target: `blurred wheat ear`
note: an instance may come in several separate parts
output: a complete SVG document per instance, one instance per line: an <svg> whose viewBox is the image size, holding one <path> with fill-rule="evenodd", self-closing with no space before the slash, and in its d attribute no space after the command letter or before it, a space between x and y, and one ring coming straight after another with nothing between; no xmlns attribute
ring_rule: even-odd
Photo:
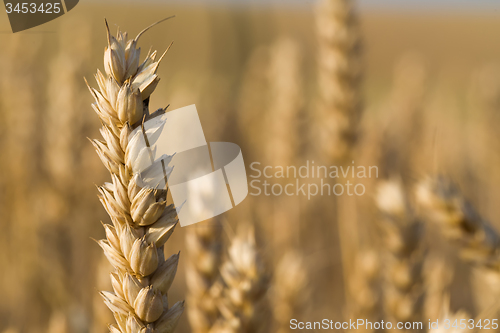
<svg viewBox="0 0 500 333"><path fill-rule="evenodd" d="M218 306L222 317L216 322L211 332L218 333L254 333L265 331L268 325L267 314L266 294L269 280L266 274L266 271L256 245L255 236L253 228L245 226L239 230L237 235L232 238L228 251L227 257L220 269L222 281L217 298Z"/></svg>
<svg viewBox="0 0 500 333"><path fill-rule="evenodd" d="M357 139L358 123L361 115L362 101L360 89L362 75L361 42L361 36L353 1L349 0L321 0L317 5L316 18L318 42L318 85L319 93L314 116L316 124L321 125L314 128L315 140L318 149L323 156L338 163L350 162L353 147Z"/></svg>
<svg viewBox="0 0 500 333"><path fill-rule="evenodd" d="M176 273L179 255L175 254L165 260L163 248L178 222L176 210L173 204L167 205L166 191L141 188L138 183L138 175L132 174L138 160L131 151L141 148L134 145L140 140L128 140L133 128L138 127L149 112L148 108L150 96L158 83L157 69L163 56L156 60L156 51L148 54L143 62L139 62L140 50L137 46L138 39L148 28L144 30L134 39L128 39L127 33L118 31L117 36L111 36L106 22L108 43L104 57L105 75L98 71L95 77L100 90L89 87L91 93L95 100L93 107L102 122L101 134L104 140L91 140L101 160L111 174L112 182L98 187L100 200L111 218L112 225L105 224L106 239L97 241L115 270L111 273L111 280L114 292L102 291L101 295L104 301L114 314L117 324L109 327L111 332L131 333L148 332L168 333L173 332L184 309L184 302L178 302L169 308L167 294ZM143 131L137 131L136 136L146 135Z"/></svg>
<svg viewBox="0 0 500 333"><path fill-rule="evenodd" d="M423 179L416 187L416 197L424 216L430 221L438 225L444 237L450 240L458 248L461 258L475 266L473 283L476 288L474 296L480 310L491 311L493 307L498 310L498 296L500 292L500 238L497 231L484 219L480 216L471 204L462 194L454 183L445 177L440 176Z"/></svg>
<svg viewBox="0 0 500 333"><path fill-rule="evenodd" d="M423 244L423 223L417 219L411 208L407 195L401 182L396 179L379 183L377 198L377 205L384 216L380 224L384 237L383 242L385 250L384 262L385 268L384 300L385 310L389 320L393 321L422 321L425 290L423 284L423 259L425 255Z"/></svg>
<svg viewBox="0 0 500 333"><path fill-rule="evenodd" d="M355 153L356 144L358 140L359 125L362 109L362 96L360 87L363 74L361 33L359 28L357 12L352 0L320 0L317 5L315 14L316 18L316 34L318 39L317 60L317 85L318 93L311 117L311 150L315 152L315 158L326 165L350 165ZM337 196L336 201L336 223L338 228L345 296L348 310L357 307L356 300L350 293L350 284L354 275L354 265L356 254L359 250L359 231L356 213L356 203L347 196Z"/></svg>
<svg viewBox="0 0 500 333"><path fill-rule="evenodd" d="M439 226L444 236L454 242L459 247L462 258L474 264L497 271L500 271L500 238L496 230L478 214L470 203L465 198L451 181L443 177L437 177L435 178L428 178L420 182L416 189L416 197L422 209L423 214L431 221Z"/></svg>
<svg viewBox="0 0 500 333"><path fill-rule="evenodd" d="M220 316L219 310L216 303L217 285L219 277L219 266L221 262L222 249L220 241L222 228L218 225L207 225L192 226L188 229L186 237L186 244L188 248L190 261L187 270L187 282L189 293L188 297L189 307L188 313L190 324L194 333L199 333L210 332L216 321Z"/></svg>

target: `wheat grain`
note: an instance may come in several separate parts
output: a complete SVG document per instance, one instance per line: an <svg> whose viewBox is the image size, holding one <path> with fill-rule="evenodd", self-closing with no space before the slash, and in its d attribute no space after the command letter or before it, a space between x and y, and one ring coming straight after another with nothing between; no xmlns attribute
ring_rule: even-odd
<svg viewBox="0 0 500 333"><path fill-rule="evenodd" d="M404 188L400 181L391 180L379 183L377 198L377 205L383 214L383 219L380 225L383 232L386 254L384 258L385 270L385 277L384 300L386 312L390 321L418 321L422 319L424 295L422 265L423 251L422 241L423 235L423 225L415 216L410 206Z"/></svg>
<svg viewBox="0 0 500 333"><path fill-rule="evenodd" d="M189 293L188 300L190 305L188 313L191 327L194 333L200 333L209 332L220 315L213 292L217 292L216 283L219 277L219 266L221 262L221 227L218 225L206 225L188 228L186 243L189 250L190 261L187 270L187 281Z"/></svg>
<svg viewBox="0 0 500 333"><path fill-rule="evenodd" d="M111 218L113 225L105 225L106 239L98 242L108 259L116 270L110 274L114 292L102 291L101 296L114 315L118 325L110 325L110 332L134 333L155 332L162 333L173 332L184 309L184 302L178 302L169 309L167 294L175 276L179 257L177 253L165 260L163 246L172 233L178 221L175 208L172 204L167 206L166 191L140 188L138 184L138 175L134 175L132 171L135 161L132 153L134 142L129 143L128 139L131 129L139 125L143 118L149 115L149 99L159 80L157 69L162 57L156 62L156 52L150 53L141 65L139 62L140 50L137 46L138 39L147 28L134 39L129 40L127 34L119 31L116 38L107 31L108 45L105 51L104 62L107 77L98 71L96 75L99 90L88 87L95 100L93 107L103 123L101 130L104 141L91 140L101 160L111 174L112 182L98 188L101 202Z"/></svg>
<svg viewBox="0 0 500 333"><path fill-rule="evenodd" d="M253 229L247 231L243 227L236 236L232 239L228 252L228 256L226 260L220 268L222 280L224 284L220 289L220 295L218 298L218 305L222 318L218 320L211 331L213 333L256 333L260 331L266 323L265 300L264 295L267 290L268 285L268 281L262 261L256 247L255 237Z"/></svg>

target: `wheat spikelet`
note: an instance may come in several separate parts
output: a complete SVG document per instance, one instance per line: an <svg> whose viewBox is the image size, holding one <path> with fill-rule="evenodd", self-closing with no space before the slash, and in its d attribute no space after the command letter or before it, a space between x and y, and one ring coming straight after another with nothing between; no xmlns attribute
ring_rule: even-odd
<svg viewBox="0 0 500 333"><path fill-rule="evenodd" d="M381 226L384 236L384 242L386 253L384 262L386 266L384 305L390 321L417 321L422 319L423 304L424 296L422 267L423 249L422 245L423 229L422 223L416 218L411 210L405 191L401 182L394 180L379 183L377 198L377 206L383 214L383 219Z"/></svg>
<svg viewBox="0 0 500 333"><path fill-rule="evenodd" d="M362 74L361 53L361 40L356 13L353 7L353 0L321 0L316 11L316 17L318 41L318 81L319 89L318 104L315 110L315 122L318 126L314 128L316 136L315 140L317 147L321 149L320 154L330 161L336 161L342 163L349 161L352 154L352 148L356 140L361 109L360 83Z"/></svg>
<svg viewBox="0 0 500 333"><path fill-rule="evenodd" d="M275 322L273 332L280 333L289 332L290 328L290 318L296 318L303 313L305 307L308 303L310 292L308 288L308 277L306 261L300 253L292 250L290 250L282 257L275 269L273 280L272 302L273 318Z"/></svg>
<svg viewBox="0 0 500 333"><path fill-rule="evenodd" d="M218 297L218 305L222 318L217 321L211 332L216 333L255 333L260 331L265 323L265 300L264 295L267 290L268 280L265 274L265 270L259 254L256 247L255 235L253 229L246 231L243 227L236 236L232 238L228 253L228 257L221 267L220 271L223 283L220 287L220 294Z"/></svg>
<svg viewBox="0 0 500 333"><path fill-rule="evenodd" d="M216 284L219 277L219 267L221 260L221 229L219 225L204 225L202 226L195 226L188 228L186 240L187 247L189 251L190 262L187 268L187 281L189 293L188 302L190 306L188 312L190 324L194 333L201 333L210 331L219 316L219 311L213 293L217 288Z"/></svg>
<svg viewBox="0 0 500 333"><path fill-rule="evenodd" d="M104 141L91 140L101 160L111 174L112 182L98 188L101 202L111 218L113 225L105 225L106 239L98 242L115 271L110 274L114 292L102 291L101 295L104 301L114 314L117 324L109 327L111 332L134 333L156 332L161 333L173 332L184 309L184 302L178 302L169 309L167 294L175 276L179 255L175 254L165 260L163 246L172 233L178 221L174 205L167 205L166 191L140 188L138 175L132 174L138 159L134 151L137 140L129 140L129 136L133 128L138 126L149 113L148 107L150 96L158 83L157 69L162 57L156 62L156 52L149 53L143 63L139 63L140 49L136 48L138 39L147 28L134 39L129 40L127 34L118 31L117 37L112 36L108 30L108 46L105 51L104 62L107 77L98 71L96 75L99 90L88 87L95 100L93 107L103 123L101 130ZM146 135L143 128L137 135Z"/></svg>
<svg viewBox="0 0 500 333"><path fill-rule="evenodd" d="M491 268L498 270L500 267L499 253L500 249L500 238L494 228L479 215L468 201L463 196L455 185L450 181L443 177L437 177L435 178L428 178L420 182L416 189L416 197L425 214L430 220L439 225L445 237L455 242L459 245L461 255L465 260L483 267Z"/></svg>

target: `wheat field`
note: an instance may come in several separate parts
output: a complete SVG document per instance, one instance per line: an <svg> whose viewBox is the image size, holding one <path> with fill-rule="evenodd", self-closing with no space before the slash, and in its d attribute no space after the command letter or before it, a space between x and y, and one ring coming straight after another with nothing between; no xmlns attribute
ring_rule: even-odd
<svg viewBox="0 0 500 333"><path fill-rule="evenodd" d="M403 329L414 332L445 329L426 326L429 321L482 320L483 325L454 331L499 331L490 324L499 316L500 278L500 148L497 135L500 124L500 71L499 14L495 12L418 12L363 9L350 0L319 0L303 6L188 4L83 3L61 18L30 30L12 34L5 15L0 20L0 227L0 333L25 333L184 332L202 333L322 331L291 328L291 322L349 321L362 318L373 322L423 322L423 328ZM165 193L140 190L133 177L124 137L131 126L140 126L146 99L150 110L196 104L207 141L231 141L241 147L250 187L248 198L225 214L191 226L180 227ZM176 16L151 28L137 41L142 53L126 52L126 66L121 73L104 49L121 38L117 30L128 32L129 40L150 24L174 15ZM159 79L157 87L132 82L150 48L158 51L156 60L169 48L155 74ZM349 182L357 185L354 195L329 193ZM335 177L328 176L334 167L358 171ZM274 193L290 184L294 195ZM307 165L308 177L300 177L300 167ZM358 330L374 332L385 329L364 327ZM97 102L98 117L90 104ZM296 189L304 183L304 194Z"/></svg>

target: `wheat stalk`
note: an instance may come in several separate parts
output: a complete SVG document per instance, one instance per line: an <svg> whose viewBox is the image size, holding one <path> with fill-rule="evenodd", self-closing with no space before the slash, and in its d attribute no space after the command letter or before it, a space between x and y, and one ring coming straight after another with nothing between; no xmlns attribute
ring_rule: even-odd
<svg viewBox="0 0 500 333"><path fill-rule="evenodd" d="M428 219L439 226L443 235L458 247L460 256L464 260L474 265L476 269L473 272L473 283L475 291L475 298L477 307L483 310L495 308L500 290L500 238L496 230L478 214L470 203L461 193L455 184L444 177L436 177L423 179L416 188L416 196L424 214Z"/></svg>
<svg viewBox="0 0 500 333"><path fill-rule="evenodd" d="M350 276L350 280L346 282L349 294L352 300L348 309L349 313L349 318L364 318L371 321L377 320L378 313L377 308L379 304L380 296L377 287L379 282L380 268L380 254L373 248L362 249L357 252L354 257L354 261L352 273ZM368 332L374 331L371 329L367 329Z"/></svg>
<svg viewBox="0 0 500 333"><path fill-rule="evenodd" d="M112 36L106 23L108 44L105 50L104 61L106 76L99 71L95 75L100 90L89 88L95 100L93 107L102 122L101 133L105 141L91 140L101 160L111 174L112 182L98 188L101 202L111 218L112 225L104 225L107 239L98 241L108 259L116 270L110 274L114 292L102 291L101 295L115 317L117 325L110 325L110 331L114 333L156 332L161 333L173 332L184 309L184 302L178 302L169 309L168 305L167 294L175 276L179 257L176 253L165 260L163 246L172 233L178 221L175 207L171 204L167 206L166 191L140 188L138 184L138 175L132 174L136 161L132 151L137 140L128 142L132 128L139 126L149 114L148 108L150 96L158 83L157 68L165 53L156 62L156 51L148 54L142 64L139 63L140 50L137 46L138 39L148 28L144 30L134 39L128 39L127 33L118 31L117 37ZM137 135L146 135L139 131Z"/></svg>
<svg viewBox="0 0 500 333"><path fill-rule="evenodd" d="M437 177L435 178L428 178L420 182L416 189L416 194L417 200L425 214L430 220L439 225L445 237L458 244L462 258L470 262L486 268L491 268L496 270L500 270L500 237L494 228L478 214L472 206L452 182L443 177Z"/></svg>
<svg viewBox="0 0 500 333"><path fill-rule="evenodd" d="M377 206L384 216L380 225L384 235L384 242L386 253L384 262L386 266L385 287L385 308L390 321L417 321L422 319L424 295L422 266L423 250L422 242L423 234L423 225L414 215L410 207L404 188L400 181L392 180L379 183L377 197Z"/></svg>
<svg viewBox="0 0 500 333"><path fill-rule="evenodd" d="M313 141L317 152L318 158L326 164L346 165L351 163L353 157L359 129L359 122L362 109L362 100L360 87L363 69L362 67L361 36L359 29L357 15L352 0L320 0L316 9L316 29L318 40L318 53L317 57L318 69L317 75L319 91L313 115ZM350 286L356 274L354 264L357 260L355 255L359 250L359 238L356 203L350 198L346 196L338 196L336 206L336 219L339 235L345 294L348 312L357 307L355 296L351 294L349 290L356 290Z"/></svg>
<svg viewBox="0 0 500 333"><path fill-rule="evenodd" d="M330 159L342 163L349 162L357 136L358 124L361 111L361 100L360 85L362 73L361 52L361 40L356 13L353 7L353 0L321 0L317 8L316 15L318 42L318 73L319 89L318 104L315 110L315 122L322 125L315 128L317 147L322 149L321 153Z"/></svg>
<svg viewBox="0 0 500 333"><path fill-rule="evenodd" d="M191 327L194 333L200 333L209 332L219 317L219 311L213 293L217 291L217 283L219 276L219 267L221 260L221 244L219 241L221 237L221 228L217 225L206 225L202 226L196 226L188 228L186 240L187 247L189 251L190 262L187 268L187 283L189 292L188 301L190 305L188 314Z"/></svg>
<svg viewBox="0 0 500 333"><path fill-rule="evenodd" d="M255 237L253 229L246 231L242 228L236 236L232 238L228 253L228 257L221 267L220 271L223 283L220 287L220 294L218 297L218 305L222 318L218 320L210 332L213 333L258 333L265 323L265 302L264 295L268 287L268 281L262 261L256 247Z"/></svg>

